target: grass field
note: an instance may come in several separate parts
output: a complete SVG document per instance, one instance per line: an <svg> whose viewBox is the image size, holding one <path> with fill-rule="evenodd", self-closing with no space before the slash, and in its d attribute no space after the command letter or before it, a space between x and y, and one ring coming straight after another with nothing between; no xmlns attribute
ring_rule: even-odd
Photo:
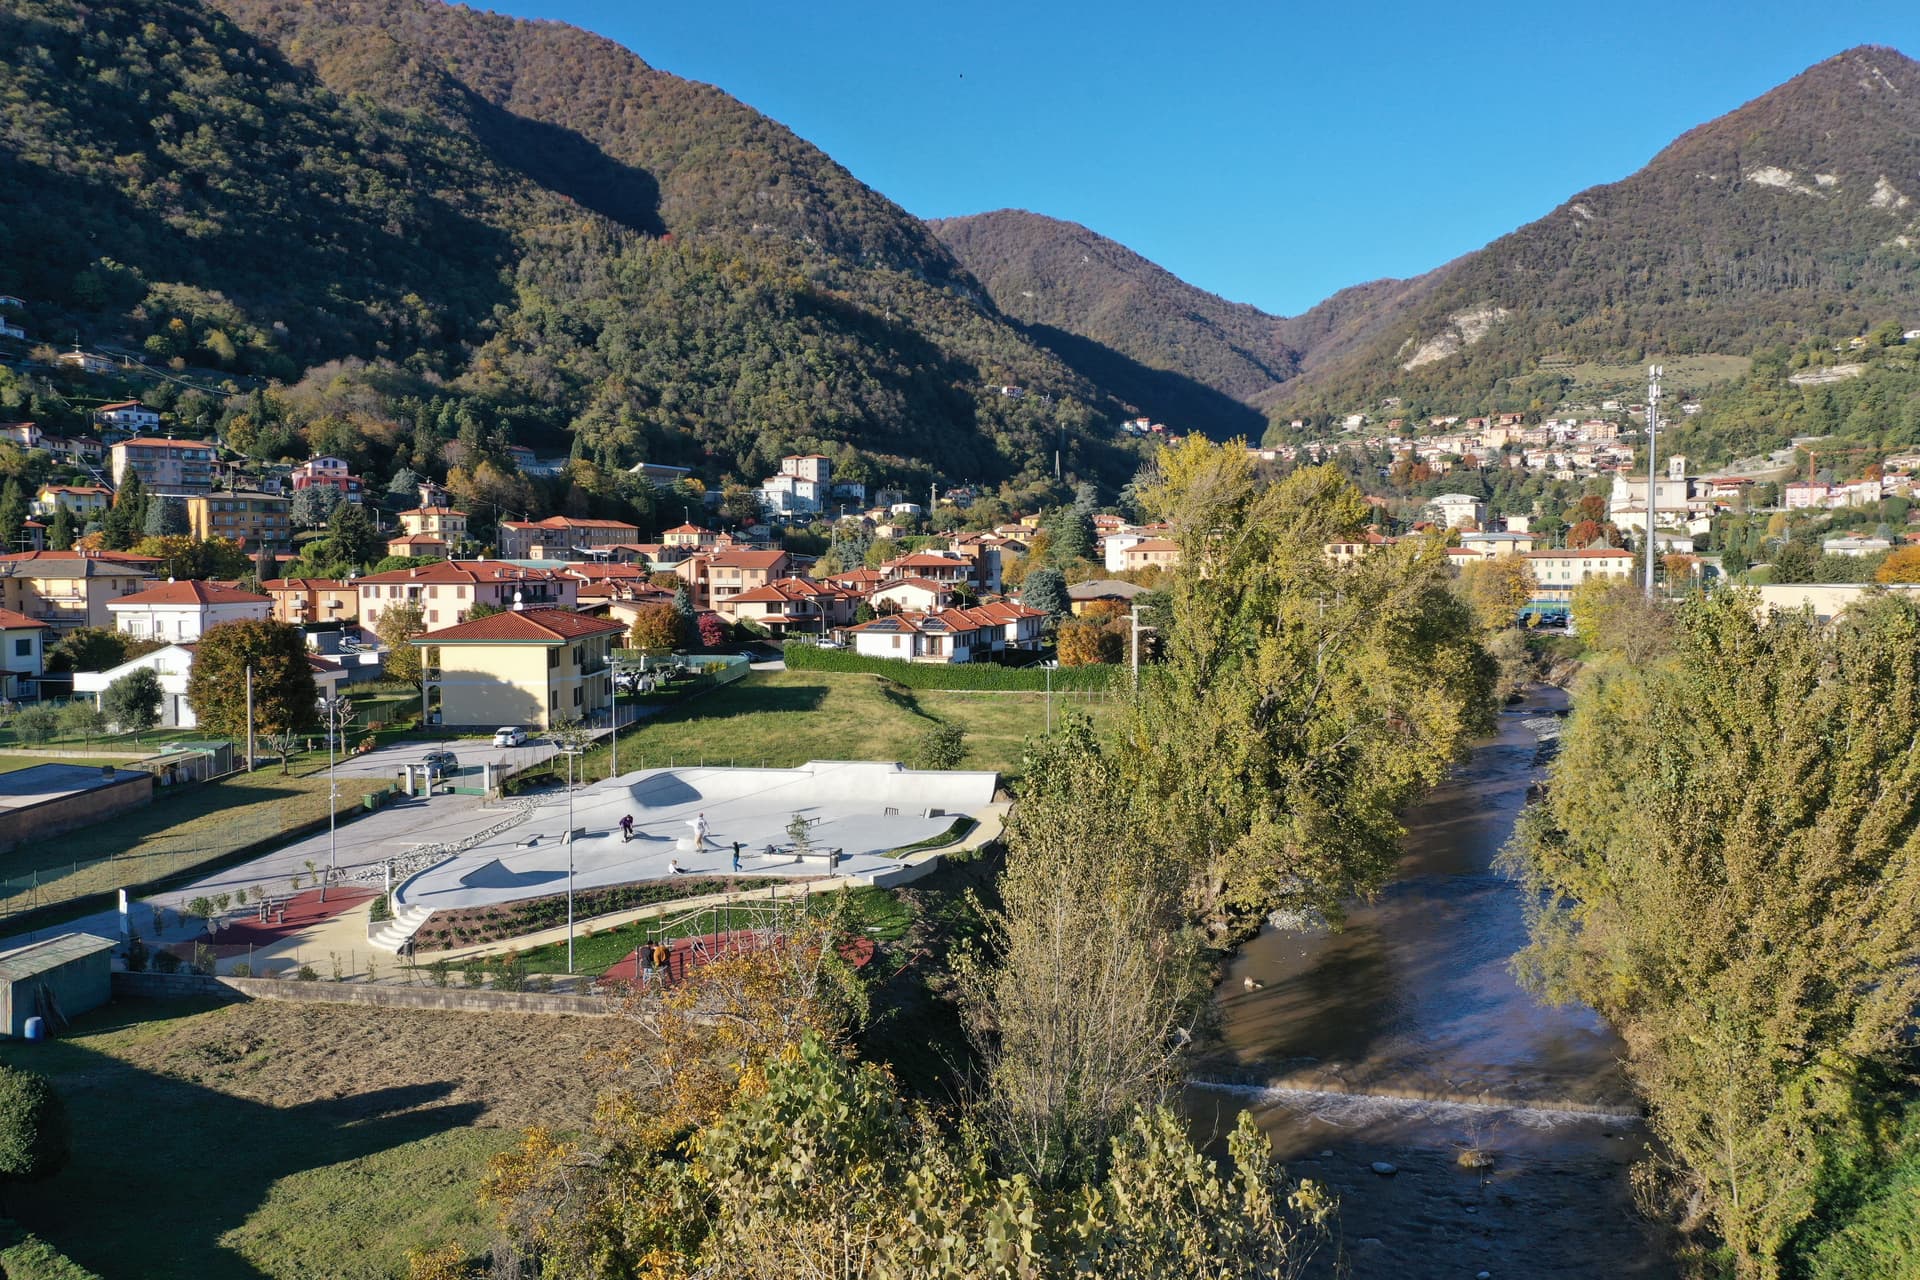
<svg viewBox="0 0 1920 1280"><path fill-rule="evenodd" d="M685 762L792 767L814 759L900 759L910 753L917 736L934 723L952 721L966 730L964 768L1017 772L1024 740L1044 733L1048 699L1044 693L953 693L907 690L874 675L811 671L768 671L706 693L620 733L621 771ZM1098 725L1112 723L1121 704L1116 695L1053 694L1056 720L1071 711L1091 714ZM588 778L604 776L609 766L605 748L588 754L582 767Z"/></svg>
<svg viewBox="0 0 1920 1280"><path fill-rule="evenodd" d="M588 1057L623 1033L617 1020L264 1003L215 1007L171 1002L131 1002L88 1014L65 1039L38 1045L0 1042L0 1060L52 1077L71 1111L75 1149L69 1169L45 1184L8 1189L7 1210L23 1228L100 1276L158 1280L256 1280L260 1277L364 1280L405 1275L405 1250L452 1239L478 1252L489 1232L475 1193L488 1156L511 1145L526 1124L578 1130L589 1118L596 1085Z"/></svg>
<svg viewBox="0 0 1920 1280"><path fill-rule="evenodd" d="M1647 362L1631 364L1580 363L1570 370L1574 394L1618 393L1632 395L1636 391L1643 394L1646 388L1648 363L1662 363L1667 386L1685 389L1699 389L1745 377L1751 368L1752 360L1745 356L1703 354L1687 356L1650 357ZM1633 395L1636 404L1642 395Z"/></svg>
<svg viewBox="0 0 1920 1280"><path fill-rule="evenodd" d="M96 767L105 764L126 765L128 761L127 757L101 758L71 758L60 756L40 756L0 753L0 773L12 772L45 764L57 764Z"/></svg>
<svg viewBox="0 0 1920 1280"><path fill-rule="evenodd" d="M327 782L324 771L283 776L277 766L266 766L251 774L241 773L206 785L157 790L151 805L47 841L32 841L0 856L0 911L31 909L165 876L208 863L242 847L327 815ZM358 801L358 795L343 787L342 809Z"/></svg>

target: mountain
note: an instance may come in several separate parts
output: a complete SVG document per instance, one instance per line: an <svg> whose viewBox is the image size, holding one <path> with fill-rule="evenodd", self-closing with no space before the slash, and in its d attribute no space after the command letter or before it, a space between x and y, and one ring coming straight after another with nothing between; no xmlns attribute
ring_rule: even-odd
<svg viewBox="0 0 1920 1280"><path fill-rule="evenodd" d="M1186 427L1224 435L1237 431L1258 435L1265 423L1254 407L1299 370L1300 356L1282 336L1287 322L1247 305L1232 303L1189 284L1122 245L1078 225L1019 210L1000 211L933 221L928 224L968 271L984 285L1001 312L1023 323L1027 333L1097 384L1106 386L1151 414Z"/></svg>
<svg viewBox="0 0 1920 1280"><path fill-rule="evenodd" d="M157 359L291 384L251 406L241 439L264 456L339 445L376 474L406 465L438 473L447 441L499 462L512 442L573 454L613 477L638 460L694 464L708 480L764 474L783 452L817 447L868 480L976 479L1034 489L1049 483L1055 449L1078 477L1124 480L1137 461L1111 429L1128 408L1010 323L929 229L791 132L716 89L659 72L615 44L563 24L511 19L427 0L157 0L138 6L9 0L0 26L0 239L35 250L0 257L0 290L28 298L30 330L122 341ZM588 475L568 500L594 507L612 490Z"/></svg>
<svg viewBox="0 0 1920 1280"><path fill-rule="evenodd" d="M1649 354L1746 354L1816 333L1856 333L1894 316L1920 323L1920 65L1892 49L1862 46L1827 60L1751 103L1683 135L1628 179L1578 192L1545 217L1414 279L1378 281L1346 289L1299 316L1279 318L1205 294L1123 247L1075 225L1012 210L935 222L934 230L1006 313L1076 369L1188 428L1258 430L1201 391L1287 416L1373 408L1383 396L1400 395L1410 412L1552 403L1568 386L1563 369L1581 361L1637 361Z"/></svg>
<svg viewBox="0 0 1920 1280"><path fill-rule="evenodd" d="M1576 193L1547 216L1413 281L1382 283L1370 298L1337 296L1283 328L1288 342L1303 352L1302 373L1278 398L1283 410L1361 408L1383 393L1401 394L1412 405L1474 404L1504 381L1523 397L1531 379L1548 389L1555 380L1541 357L1636 360L1647 354L1746 353L1812 332L1855 333L1892 316L1920 316L1920 64L1889 48L1861 47L1828 59L1752 102L1677 139L1630 178Z"/></svg>

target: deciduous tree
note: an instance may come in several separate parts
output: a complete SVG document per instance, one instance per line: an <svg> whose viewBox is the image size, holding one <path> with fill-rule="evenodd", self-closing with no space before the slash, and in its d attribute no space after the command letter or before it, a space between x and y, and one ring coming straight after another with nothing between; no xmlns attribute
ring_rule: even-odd
<svg viewBox="0 0 1920 1280"><path fill-rule="evenodd" d="M158 721L164 694L158 675L149 667L140 667L112 681L102 693L101 708L108 720L121 730L137 732L151 727Z"/></svg>
<svg viewBox="0 0 1920 1280"><path fill-rule="evenodd" d="M672 604L661 603L641 606L635 610L635 618L630 635L631 647L646 650L672 650L679 645L683 631L683 619Z"/></svg>
<svg viewBox="0 0 1920 1280"><path fill-rule="evenodd" d="M390 678L420 684L423 668L421 650L409 642L414 637L426 632L423 607L414 603L388 604L378 615L375 630L386 650L385 672Z"/></svg>
<svg viewBox="0 0 1920 1280"><path fill-rule="evenodd" d="M197 719L209 733L244 743L247 737L246 698L248 668L252 670L254 725L256 732L306 728L314 723L318 691L301 632L294 626L268 620L245 620L220 624L206 631L197 645L187 684L187 700Z"/></svg>

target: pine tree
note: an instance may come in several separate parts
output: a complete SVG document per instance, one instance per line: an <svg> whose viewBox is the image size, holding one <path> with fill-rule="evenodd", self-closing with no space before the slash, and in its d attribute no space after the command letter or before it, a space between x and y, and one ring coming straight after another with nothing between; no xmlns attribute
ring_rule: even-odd
<svg viewBox="0 0 1920 1280"><path fill-rule="evenodd" d="M4 540L5 551L21 550L25 522L28 515L28 505L23 487L17 478L9 478L0 494L0 540Z"/></svg>
<svg viewBox="0 0 1920 1280"><path fill-rule="evenodd" d="M75 526L71 511L63 505L57 506L52 518L47 537L49 550L67 550L71 548L75 537Z"/></svg>

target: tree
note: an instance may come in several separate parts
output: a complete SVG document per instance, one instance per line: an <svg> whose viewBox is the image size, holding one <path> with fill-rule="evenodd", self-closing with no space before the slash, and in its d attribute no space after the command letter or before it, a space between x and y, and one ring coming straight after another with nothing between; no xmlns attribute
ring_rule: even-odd
<svg viewBox="0 0 1920 1280"><path fill-rule="evenodd" d="M136 554L156 556L161 562L153 568L157 574L175 578L239 578L254 566L237 542L223 537L199 539L186 534L146 536L131 548Z"/></svg>
<svg viewBox="0 0 1920 1280"><path fill-rule="evenodd" d="M1496 631L1515 625L1521 611L1531 600L1537 588L1536 580L1527 561L1520 556L1489 557L1463 567L1455 581L1456 589L1472 611L1477 625L1484 631Z"/></svg>
<svg viewBox="0 0 1920 1280"><path fill-rule="evenodd" d="M1057 652L1060 665L1066 667L1119 662L1125 658L1127 624L1103 623L1088 619L1069 619L1063 622L1057 634Z"/></svg>
<svg viewBox="0 0 1920 1280"><path fill-rule="evenodd" d="M190 529L185 500L178 497L155 494L147 499L141 534L147 537L183 537L189 534Z"/></svg>
<svg viewBox="0 0 1920 1280"><path fill-rule="evenodd" d="M147 495L138 470L129 464L120 474L113 504L103 523L103 534L108 550L126 550L144 534L147 515Z"/></svg>
<svg viewBox="0 0 1920 1280"><path fill-rule="evenodd" d="M1102 750L1087 719L1073 716L1061 732L1033 743L1024 758L1018 805L1009 823L1007 864L999 882L1000 907L987 916L990 961L974 957L961 966L961 1000L986 1069L989 1125L1012 1165L1046 1189L1088 1180L1100 1171L1107 1149L1131 1110L1165 1101L1179 1080L1180 1049L1208 990L1194 935L1181 914L1184 871L1158 848L1127 797L1131 789L1120 762Z"/></svg>
<svg viewBox="0 0 1920 1280"><path fill-rule="evenodd" d="M0 545L8 551L21 550L25 523L29 513L27 496L18 477L9 477L0 489Z"/></svg>
<svg viewBox="0 0 1920 1280"><path fill-rule="evenodd" d="M1881 563L1874 575L1874 581L1881 583L1911 583L1920 582L1920 546L1907 546L1894 549Z"/></svg>
<svg viewBox="0 0 1920 1280"><path fill-rule="evenodd" d="M1573 632L1595 653L1619 655L1634 663L1650 661L1670 648L1672 613L1666 606L1647 599L1643 589L1626 579L1589 579L1574 590L1568 613Z"/></svg>
<svg viewBox="0 0 1920 1280"><path fill-rule="evenodd" d="M65 505L60 505L54 510L47 534L47 545L50 550L67 550L71 548L76 534L76 528L72 512Z"/></svg>
<svg viewBox="0 0 1920 1280"><path fill-rule="evenodd" d="M290 517L292 524L302 528L311 529L325 526L333 512L344 500L339 491L331 485L310 485L294 492L290 505Z"/></svg>
<svg viewBox="0 0 1920 1280"><path fill-rule="evenodd" d="M80 671L104 671L164 646L164 642L145 638L137 638L118 631L95 627L81 627L70 632L48 650L47 670L57 672Z"/></svg>
<svg viewBox="0 0 1920 1280"><path fill-rule="evenodd" d="M37 1073L0 1065L0 1182L25 1182L43 1180L60 1172L67 1163L71 1148L70 1129L65 1105L48 1080Z"/></svg>
<svg viewBox="0 0 1920 1280"><path fill-rule="evenodd" d="M283 776L290 775L290 757L299 750L302 740L302 735L288 730L278 730L266 735L261 741L267 750L279 758L282 765Z"/></svg>
<svg viewBox="0 0 1920 1280"><path fill-rule="evenodd" d="M1092 559L1094 554L1094 528L1089 513L1075 506L1062 508L1053 513L1046 526L1051 536L1048 551L1054 564L1063 568L1069 568Z"/></svg>
<svg viewBox="0 0 1920 1280"><path fill-rule="evenodd" d="M1526 811L1511 857L1538 906L1519 972L1549 999L1587 1001L1623 1033L1629 1073L1647 1101L1656 1134L1683 1162L1741 1277L1775 1277L1792 1268L1791 1244L1826 1194L1854 1178L1879 1139L1885 1108L1905 1074L1920 982L1920 945L1911 905L1920 895L1920 757L1911 748L1920 702L1920 606L1903 596L1862 599L1829 627L1798 613L1757 619L1755 594L1729 588L1676 605L1672 650L1651 661L1616 663L1590 680L1561 739L1544 805Z"/></svg>
<svg viewBox="0 0 1920 1280"><path fill-rule="evenodd" d="M1141 497L1172 528L1181 555L1168 587L1170 625L1161 636L1165 660L1144 671L1130 726L1142 786L1163 847L1188 869L1191 910L1225 932L1283 905L1337 914L1343 899L1378 885L1399 861L1397 810L1423 788L1435 784L1469 739L1491 723L1495 664L1477 642L1471 615L1451 589L1444 544L1434 537L1408 538L1341 567L1327 558L1325 544L1354 537L1371 512L1357 488L1332 466L1302 467L1270 486L1257 483L1245 450L1192 436L1160 453L1161 482Z"/></svg>
<svg viewBox="0 0 1920 1280"><path fill-rule="evenodd" d="M101 695L101 707L108 720L122 731L138 732L152 727L158 721L164 694L158 675L150 667L140 667L111 682Z"/></svg>
<svg viewBox="0 0 1920 1280"><path fill-rule="evenodd" d="M712 650L720 648L728 643L728 633L725 621L717 614L710 612L702 612L696 618L698 642L703 649Z"/></svg>
<svg viewBox="0 0 1920 1280"><path fill-rule="evenodd" d="M1049 565L1043 565L1032 569L1027 575L1021 589L1021 603L1047 614L1049 624L1056 622L1068 614L1070 604L1065 579L1060 570Z"/></svg>
<svg viewBox="0 0 1920 1280"><path fill-rule="evenodd" d="M89 738L105 730L105 718L99 707L86 699L74 699L58 709L59 731L64 736Z"/></svg>
<svg viewBox="0 0 1920 1280"><path fill-rule="evenodd" d="M661 603L641 606L635 610L635 617L630 635L630 644L636 649L660 651L669 651L677 647L683 634L683 620L676 608L670 604Z"/></svg>
<svg viewBox="0 0 1920 1280"><path fill-rule="evenodd" d="M379 614L375 629L380 640L386 649L385 672L389 678L407 681L418 686L423 676L422 651L408 641L426 632L423 607L415 603L388 604Z"/></svg>
<svg viewBox="0 0 1920 1280"><path fill-rule="evenodd" d="M384 541L361 504L344 502L337 505L328 518L328 526L336 558L357 565L369 564L382 550Z"/></svg>
<svg viewBox="0 0 1920 1280"><path fill-rule="evenodd" d="M240 742L247 741L246 693L248 669L252 670L254 729L264 732L306 728L313 724L318 694L301 631L295 626L266 620L246 620L219 624L202 634L188 676L186 697L199 723L208 733Z"/></svg>

